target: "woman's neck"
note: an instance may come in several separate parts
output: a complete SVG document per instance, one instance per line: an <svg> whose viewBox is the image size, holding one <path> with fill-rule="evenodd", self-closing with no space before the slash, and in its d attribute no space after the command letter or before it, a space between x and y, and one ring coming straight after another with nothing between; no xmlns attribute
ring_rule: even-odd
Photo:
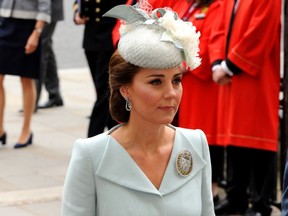
<svg viewBox="0 0 288 216"><path fill-rule="evenodd" d="M165 145L170 144L174 137L174 130L168 126L162 125L153 125L149 124L145 125L141 124L133 124L132 122L128 122L114 132L113 131L112 135L127 151L132 149L141 151L146 153L151 152L156 152Z"/></svg>

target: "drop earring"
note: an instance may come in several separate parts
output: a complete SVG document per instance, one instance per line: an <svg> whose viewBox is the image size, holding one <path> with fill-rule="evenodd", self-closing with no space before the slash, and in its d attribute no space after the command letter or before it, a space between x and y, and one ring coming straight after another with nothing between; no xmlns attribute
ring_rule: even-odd
<svg viewBox="0 0 288 216"><path fill-rule="evenodd" d="M125 107L126 111L131 111L132 105L128 98L124 99L126 100L126 104Z"/></svg>

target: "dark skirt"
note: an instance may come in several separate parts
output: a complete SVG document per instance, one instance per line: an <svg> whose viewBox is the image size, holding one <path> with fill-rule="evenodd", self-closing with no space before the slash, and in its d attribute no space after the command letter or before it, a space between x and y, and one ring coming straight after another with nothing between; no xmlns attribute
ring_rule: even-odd
<svg viewBox="0 0 288 216"><path fill-rule="evenodd" d="M31 54L25 54L25 46L29 37L34 29L35 24L36 20L26 20L22 19L6 18L0 17L0 74L6 74L29 78L38 79L40 72L40 46L41 44L39 39L39 44L36 51Z"/></svg>

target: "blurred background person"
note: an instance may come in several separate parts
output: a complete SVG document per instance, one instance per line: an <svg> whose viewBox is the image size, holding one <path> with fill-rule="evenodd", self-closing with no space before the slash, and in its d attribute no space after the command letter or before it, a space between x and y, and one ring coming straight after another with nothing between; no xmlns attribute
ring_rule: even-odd
<svg viewBox="0 0 288 216"><path fill-rule="evenodd" d="M34 79L39 79L40 55L40 46L41 42L40 39L41 33L46 22L50 22L50 0L2 0L0 3L0 140L2 144L6 144L6 135L4 127L4 117L5 95L4 81L5 75L12 75L19 76L22 85L23 97L23 112L24 116L21 132L17 142L14 146L14 148L21 148L33 143L32 142L33 135L31 129L31 121L33 112L35 108L36 92Z"/></svg>
<svg viewBox="0 0 288 216"><path fill-rule="evenodd" d="M47 24L44 28L41 36L42 44L41 66L40 77L36 82L37 97L36 98L36 108L44 109L53 107L58 106L63 106L63 100L60 91L60 83L58 74L58 70L57 63L53 48L53 35L58 21L64 20L63 0L51 0L51 23ZM41 96L41 92L43 84L48 93L48 101L41 105L37 105Z"/></svg>
<svg viewBox="0 0 288 216"><path fill-rule="evenodd" d="M258 1L258 0L237 1L223 0L223 12L219 13L221 16L218 29L213 30L213 38L219 43L214 43L210 53L213 64L213 80L219 84L219 118L217 142L227 145L227 176L228 186L226 190L227 197L215 206L215 213L220 215L225 214L234 214L270 216L272 210L270 205L273 194L276 162L276 153L278 149L279 112L280 66L281 1L267 0Z"/></svg>
<svg viewBox="0 0 288 216"><path fill-rule="evenodd" d="M111 57L114 51L114 48L112 40L112 31L116 23L116 19L106 17L102 17L103 14L113 7L120 4L125 4L127 0L114 1L110 0L100 1L96 0L85 0L79 5L76 0L74 4L74 11L75 13L74 20L77 25L85 25L83 41L83 47L91 74L95 89L96 100L90 117L90 121L88 129L88 138L103 132L107 126L108 130L118 123L112 119L109 110L109 97L108 74L108 65Z"/></svg>
<svg viewBox="0 0 288 216"><path fill-rule="evenodd" d="M185 0L180 0L173 6L173 10L177 11L179 16L184 20L192 22L193 24L201 34L200 38L199 53L201 60L201 65L197 68L193 70L189 70L184 74L182 82L183 88L183 94L178 113L178 122L174 122L180 127L196 129L197 128L203 130L206 135L209 144L212 168L212 187L214 202L215 203L219 202L218 187L218 182L223 181L224 167L224 145L218 145L216 138L217 122L218 96L218 85L213 80L210 60L209 55L209 41L212 31L213 25L219 21L219 11L222 1L223 0L199 0L195 1Z"/></svg>

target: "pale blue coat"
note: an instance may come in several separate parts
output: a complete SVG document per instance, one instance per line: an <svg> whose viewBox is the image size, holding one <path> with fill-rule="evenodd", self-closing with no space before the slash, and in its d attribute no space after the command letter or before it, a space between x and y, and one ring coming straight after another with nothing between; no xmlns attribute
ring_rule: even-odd
<svg viewBox="0 0 288 216"><path fill-rule="evenodd" d="M209 150L205 135L201 130L190 130L175 127L176 132L173 149L166 172L158 191L137 165L126 151L113 137L109 135L115 128L106 133L101 134L92 138L77 140L74 145L72 156L65 181L64 188L62 206L62 216L174 216L215 216L214 212L211 188L211 168ZM192 153L193 163L192 171L189 176L185 177L178 174L176 167L177 154L184 149L188 150Z"/></svg>

